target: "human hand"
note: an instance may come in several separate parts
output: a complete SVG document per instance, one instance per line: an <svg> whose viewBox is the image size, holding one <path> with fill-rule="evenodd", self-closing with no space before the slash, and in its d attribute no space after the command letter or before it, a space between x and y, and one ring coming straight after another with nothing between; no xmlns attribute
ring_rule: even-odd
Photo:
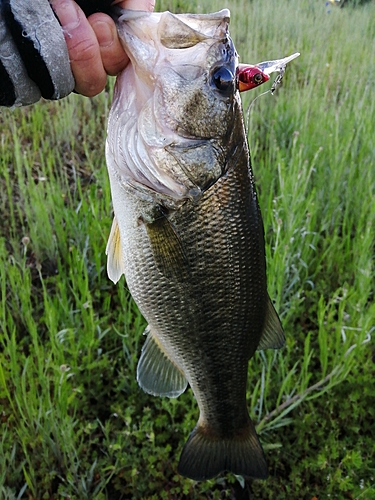
<svg viewBox="0 0 375 500"><path fill-rule="evenodd" d="M86 18L84 13L73 0L50 0L53 8L61 23L69 53L71 67L75 80L75 89L78 93L90 97L97 95L104 89L108 75L115 75L125 68L129 60L123 49L117 34L117 30L114 22L110 16L102 13L96 13ZM112 5L117 4L121 8L150 11L154 10L155 0L115 0Z"/></svg>

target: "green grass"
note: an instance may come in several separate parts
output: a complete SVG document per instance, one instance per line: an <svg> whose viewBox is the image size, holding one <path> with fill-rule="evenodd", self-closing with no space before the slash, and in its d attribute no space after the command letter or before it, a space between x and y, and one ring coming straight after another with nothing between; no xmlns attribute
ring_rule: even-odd
<svg viewBox="0 0 375 500"><path fill-rule="evenodd" d="M141 392L134 378L145 324L122 281L115 287L106 276L105 247L111 223L110 194L104 159L106 118L110 102L112 83L106 92L91 100L74 95L57 103L42 103L26 109L1 110L0 201L0 430L0 499L28 499L214 498L293 499L375 499L375 371L374 358L375 313L374 296L375 205L374 132L375 100L375 3L333 10L328 16L323 2L305 0L204 2L159 1L159 8L174 11L214 11L228 5L232 12L231 32L242 61L252 63L300 52L300 58L290 64L280 88L257 99L248 110L253 98L271 87L269 83L243 96L251 152L266 230L269 290L281 315L288 343L281 352L259 353L249 366L249 406L265 448L271 474L267 481L246 482L230 475L198 484L175 474L179 453L197 418L197 407L190 390L176 400L154 398Z"/></svg>

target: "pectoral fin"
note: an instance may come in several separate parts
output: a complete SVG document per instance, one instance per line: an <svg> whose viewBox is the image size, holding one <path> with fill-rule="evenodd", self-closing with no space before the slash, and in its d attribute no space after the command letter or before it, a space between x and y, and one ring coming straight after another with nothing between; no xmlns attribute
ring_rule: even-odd
<svg viewBox="0 0 375 500"><path fill-rule="evenodd" d="M121 244L121 240L119 228L116 217L114 217L109 238L106 249L107 261L107 270L108 276L114 283L118 282L122 274L124 274L124 266L122 256Z"/></svg>
<svg viewBox="0 0 375 500"><path fill-rule="evenodd" d="M137 368L137 380L141 388L146 392L155 396L166 396L172 398L177 397L184 392L187 386L187 381L183 373L167 354L163 349L157 339L148 327L148 336L142 350L141 356Z"/></svg>
<svg viewBox="0 0 375 500"><path fill-rule="evenodd" d="M283 329L280 320L276 311L269 297L267 297L267 303L266 318L265 323L259 345L258 344L257 350L272 349L279 349L284 345L285 341L285 337Z"/></svg>
<svg viewBox="0 0 375 500"><path fill-rule="evenodd" d="M189 271L189 265L186 255L179 237L168 217L161 211L158 216L152 223L146 223L146 227L156 265L159 270L165 277L173 279L185 276Z"/></svg>

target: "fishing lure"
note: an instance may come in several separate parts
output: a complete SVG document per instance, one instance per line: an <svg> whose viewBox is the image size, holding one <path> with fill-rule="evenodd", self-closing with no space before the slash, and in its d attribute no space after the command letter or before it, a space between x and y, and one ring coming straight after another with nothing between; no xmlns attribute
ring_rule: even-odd
<svg viewBox="0 0 375 500"><path fill-rule="evenodd" d="M238 67L238 88L240 92L250 90L264 83L270 79L269 75L264 72L259 68L255 65L240 64Z"/></svg>
<svg viewBox="0 0 375 500"><path fill-rule="evenodd" d="M279 74L276 78L270 90L271 94L273 94L280 83L284 75L286 66L288 63L298 57L301 54L297 52L287 57L281 59L261 62L255 65L241 64L238 67L237 80L238 78L238 88L240 92L250 90L261 85L270 79L270 75L274 72L279 72Z"/></svg>

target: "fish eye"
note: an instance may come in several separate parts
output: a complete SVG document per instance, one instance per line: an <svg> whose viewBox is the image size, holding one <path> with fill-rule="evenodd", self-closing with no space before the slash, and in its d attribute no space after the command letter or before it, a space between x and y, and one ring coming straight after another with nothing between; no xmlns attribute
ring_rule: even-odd
<svg viewBox="0 0 375 500"><path fill-rule="evenodd" d="M263 77L261 73L256 73L253 78L255 83L258 84L262 83L263 79Z"/></svg>
<svg viewBox="0 0 375 500"><path fill-rule="evenodd" d="M218 90L224 94L229 94L233 90L234 86L234 77L232 73L228 68L224 67L220 67L213 72L212 81L215 86Z"/></svg>

